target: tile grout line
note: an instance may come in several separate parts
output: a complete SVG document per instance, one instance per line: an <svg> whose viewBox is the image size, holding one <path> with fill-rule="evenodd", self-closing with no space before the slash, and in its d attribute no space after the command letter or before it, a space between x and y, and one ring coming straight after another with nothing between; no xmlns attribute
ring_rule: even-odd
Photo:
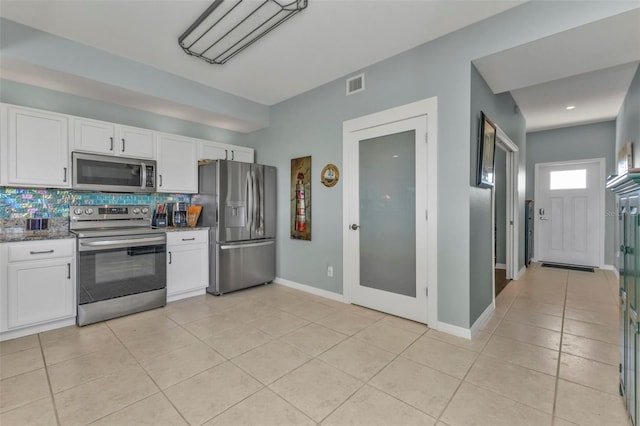
<svg viewBox="0 0 640 426"><path fill-rule="evenodd" d="M562 321L561 323L560 340L560 345L558 351L558 358L556 370L556 374L554 392L554 400L553 405L551 422L551 426L555 425L556 412L558 392L560 368L561 364L562 350L564 331L564 325L568 291L569 287L569 281L570 271L567 272L565 291L564 298Z"/></svg>
<svg viewBox="0 0 640 426"><path fill-rule="evenodd" d="M52 388L51 382L48 370L45 356L40 337L40 333L37 334L38 343L40 350L47 379L47 383L49 388L50 396L53 407L54 413L56 420L58 426L62 425L61 424L58 411L57 406Z"/></svg>
<svg viewBox="0 0 640 426"><path fill-rule="evenodd" d="M139 360L133 355L129 349L116 333L109 325L106 320L104 322L105 326L112 332L115 337L134 360L139 367L158 389L158 392L152 394L144 397L133 402L123 407L92 421L91 423L94 423L99 420L115 413L117 413L125 409L158 393L161 393L164 397L171 405L174 409L185 422L186 424L190 424L180 411L175 406L173 402L164 392L164 391L156 382L141 364Z"/></svg>

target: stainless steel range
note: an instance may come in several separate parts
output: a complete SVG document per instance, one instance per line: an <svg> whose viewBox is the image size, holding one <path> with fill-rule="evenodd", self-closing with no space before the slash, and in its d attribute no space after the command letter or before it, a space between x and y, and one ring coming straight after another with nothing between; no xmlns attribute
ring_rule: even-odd
<svg viewBox="0 0 640 426"><path fill-rule="evenodd" d="M70 230L77 235L77 293L78 305L77 324L81 326L166 305L166 238L164 230L151 228L151 212L149 206L131 205L72 205L70 209Z"/></svg>

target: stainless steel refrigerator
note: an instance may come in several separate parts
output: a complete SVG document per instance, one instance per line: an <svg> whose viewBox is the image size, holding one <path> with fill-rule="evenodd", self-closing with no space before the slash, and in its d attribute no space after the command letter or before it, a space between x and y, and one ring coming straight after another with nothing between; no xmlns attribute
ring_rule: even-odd
<svg viewBox="0 0 640 426"><path fill-rule="evenodd" d="M192 204L203 206L198 225L210 227L209 243L210 269L208 292L217 295L273 281L275 277L276 182L276 167L224 160L217 160L208 164L199 166L199 194L192 197Z"/></svg>

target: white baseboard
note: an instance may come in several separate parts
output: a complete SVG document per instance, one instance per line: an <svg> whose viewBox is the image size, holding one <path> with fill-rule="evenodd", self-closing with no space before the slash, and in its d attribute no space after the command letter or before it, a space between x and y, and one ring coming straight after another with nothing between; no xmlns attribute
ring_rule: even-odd
<svg viewBox="0 0 640 426"><path fill-rule="evenodd" d="M315 295L336 301L344 303L344 299L343 295L321 289L308 285L295 282L278 277L275 277L274 283L280 284L285 286L291 288L309 293Z"/></svg>
<svg viewBox="0 0 640 426"><path fill-rule="evenodd" d="M479 330L485 323L491 315L495 310L495 299L485 310L477 319L472 326L470 330L471 339L476 336Z"/></svg>
<svg viewBox="0 0 640 426"><path fill-rule="evenodd" d="M206 288L200 288L202 289L191 290L184 292L167 296L167 301L168 303L183 299L197 296L201 295L206 294Z"/></svg>
<svg viewBox="0 0 640 426"><path fill-rule="evenodd" d="M505 270L507 269L506 264L502 263L496 263L495 265L495 269L500 269Z"/></svg>
<svg viewBox="0 0 640 426"><path fill-rule="evenodd" d="M438 331L453 335L459 337L471 340L471 330L462 327L439 321L437 324L437 329Z"/></svg>
<svg viewBox="0 0 640 426"><path fill-rule="evenodd" d="M518 276L513 279L515 280L519 279L522 275L523 274L525 273L527 269L526 265L525 265L518 271L517 275Z"/></svg>
<svg viewBox="0 0 640 426"><path fill-rule="evenodd" d="M618 279L619 277L619 272L617 268L613 265L610 265L606 264L602 266L599 268L604 270L608 270L612 271L615 274Z"/></svg>
<svg viewBox="0 0 640 426"><path fill-rule="evenodd" d="M76 326L76 317L75 317L55 321L43 324L31 326L15 330L7 331L0 333L0 341L8 340L33 334L47 331L68 326Z"/></svg>

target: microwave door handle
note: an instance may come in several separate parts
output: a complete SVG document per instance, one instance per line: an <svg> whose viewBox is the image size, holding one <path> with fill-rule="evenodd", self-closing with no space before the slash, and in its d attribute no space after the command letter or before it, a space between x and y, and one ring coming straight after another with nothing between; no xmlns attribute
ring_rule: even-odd
<svg viewBox="0 0 640 426"><path fill-rule="evenodd" d="M146 188L147 178L147 171L146 164L143 162L140 163L142 173L141 174L141 189L145 189Z"/></svg>

